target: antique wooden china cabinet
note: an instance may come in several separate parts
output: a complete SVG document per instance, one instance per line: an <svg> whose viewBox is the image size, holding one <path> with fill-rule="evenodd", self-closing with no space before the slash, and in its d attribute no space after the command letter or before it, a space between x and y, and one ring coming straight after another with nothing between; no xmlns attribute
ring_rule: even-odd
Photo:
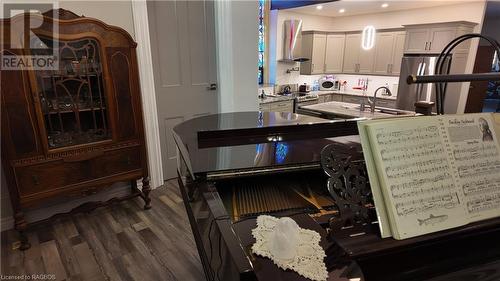
<svg viewBox="0 0 500 281"><path fill-rule="evenodd" d="M91 195L116 182L127 181L133 186L131 194L122 198L115 198L107 202L89 202L72 211L87 210L113 202L141 195L145 202L145 209L150 208L148 171L136 53L136 44L128 33L120 28L108 25L98 20L77 15L64 9L50 10L43 14L22 14L0 21L2 33L2 56L36 55L41 56L55 52L59 66L49 70L1 70L1 106L2 160L14 211L15 227L21 234L21 249L30 247L23 233L28 226L23 213L29 209L49 204L58 198L67 199ZM37 28L25 33L22 24L28 20ZM137 187L136 181L142 178L142 192Z"/></svg>

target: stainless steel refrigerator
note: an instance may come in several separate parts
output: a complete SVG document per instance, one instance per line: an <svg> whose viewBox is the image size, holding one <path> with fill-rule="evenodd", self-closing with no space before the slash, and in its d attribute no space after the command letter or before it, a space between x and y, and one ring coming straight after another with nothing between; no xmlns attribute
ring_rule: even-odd
<svg viewBox="0 0 500 281"><path fill-rule="evenodd" d="M434 70L439 54L406 54L403 58L401 68L396 105L398 109L413 111L416 109L414 105L416 101L430 101L435 102L435 84L416 84L408 85L407 80L408 76L413 75L430 75L434 74ZM451 55L445 59L443 73L447 73L448 67L451 60ZM435 113L435 106L433 110Z"/></svg>

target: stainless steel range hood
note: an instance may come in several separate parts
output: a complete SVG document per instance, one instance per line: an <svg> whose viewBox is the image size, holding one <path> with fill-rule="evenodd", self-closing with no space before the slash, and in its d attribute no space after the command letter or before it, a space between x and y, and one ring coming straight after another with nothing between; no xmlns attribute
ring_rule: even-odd
<svg viewBox="0 0 500 281"><path fill-rule="evenodd" d="M284 39L283 58L280 62L304 62L309 60L309 58L302 57L301 51L302 41L302 20L284 20Z"/></svg>

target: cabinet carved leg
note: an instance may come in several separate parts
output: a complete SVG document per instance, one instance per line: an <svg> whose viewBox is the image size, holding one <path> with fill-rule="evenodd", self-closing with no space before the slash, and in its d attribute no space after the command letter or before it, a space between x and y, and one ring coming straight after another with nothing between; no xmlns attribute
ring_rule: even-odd
<svg viewBox="0 0 500 281"><path fill-rule="evenodd" d="M143 184L142 189L143 197L145 202L144 209L146 210L151 208L151 199L149 195L151 191L151 188L149 184L150 180L149 177L144 177L142 181Z"/></svg>
<svg viewBox="0 0 500 281"><path fill-rule="evenodd" d="M133 179L135 180L131 180L131 191L132 193L136 193L138 190L137 184L137 180Z"/></svg>
<svg viewBox="0 0 500 281"><path fill-rule="evenodd" d="M23 251L29 249L31 246L26 235L25 236L25 231L27 228L27 223L22 212L16 212L14 216L15 222L15 228L18 232L19 234L20 244L21 242L19 249Z"/></svg>

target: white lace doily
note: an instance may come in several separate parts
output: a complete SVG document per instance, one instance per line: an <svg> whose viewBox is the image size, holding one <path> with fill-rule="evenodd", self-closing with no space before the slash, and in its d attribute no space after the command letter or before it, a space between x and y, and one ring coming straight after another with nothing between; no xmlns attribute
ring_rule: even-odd
<svg viewBox="0 0 500 281"><path fill-rule="evenodd" d="M252 247L252 252L261 256L269 258L279 267L285 270L290 269L307 278L317 281L325 281L328 277L328 273L324 261L325 253L323 249L319 244L321 237L316 231L300 228L299 233L299 241L297 247L297 254L293 259L287 260L280 260L273 256L269 249L269 237L279 219L268 215L262 215L257 218L257 227L252 230L252 236L256 239L256 243Z"/></svg>

